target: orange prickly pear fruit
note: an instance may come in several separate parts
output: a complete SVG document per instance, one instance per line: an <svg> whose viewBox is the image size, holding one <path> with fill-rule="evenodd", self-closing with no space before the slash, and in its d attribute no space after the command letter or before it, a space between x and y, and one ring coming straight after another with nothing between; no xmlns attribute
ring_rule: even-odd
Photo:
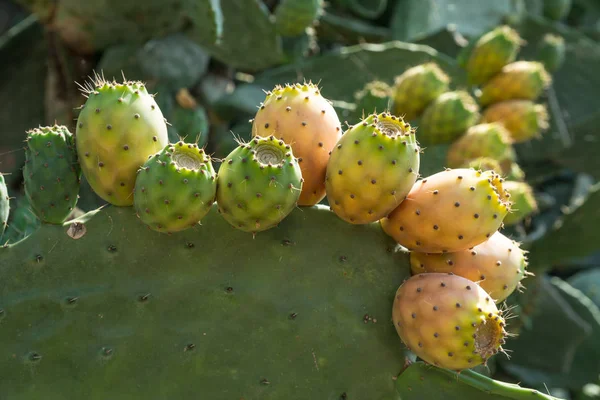
<svg viewBox="0 0 600 400"><path fill-rule="evenodd" d="M551 83L551 77L546 70L543 64L539 62L527 61L520 61L506 65L499 74L496 75L483 86L479 100L481 105L485 106L507 100L519 99L532 100L536 100L541 94Z"/></svg>
<svg viewBox="0 0 600 400"><path fill-rule="evenodd" d="M483 112L482 119L483 122L498 122L503 124L506 129L510 132L513 143L524 142L541 136L541 132L548 128L548 113L545 105L541 104L536 104L529 100L508 100L490 106Z"/></svg>

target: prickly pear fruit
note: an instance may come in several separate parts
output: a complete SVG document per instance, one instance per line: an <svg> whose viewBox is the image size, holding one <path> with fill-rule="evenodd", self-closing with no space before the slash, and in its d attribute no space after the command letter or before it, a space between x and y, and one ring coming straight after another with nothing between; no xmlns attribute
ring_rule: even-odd
<svg viewBox="0 0 600 400"><path fill-rule="evenodd" d="M518 33L510 27L505 25L496 28L485 34L479 38L473 47L469 55L466 65L468 80L470 84L476 85L480 85L486 82L500 71L506 65L514 61L523 42Z"/></svg>
<svg viewBox="0 0 600 400"><path fill-rule="evenodd" d="M282 0L274 10L275 20L275 25L278 33L284 36L298 36L304 33L305 29L310 26L319 18L323 11L323 0Z"/></svg>
<svg viewBox="0 0 600 400"><path fill-rule="evenodd" d="M372 113L380 113L389 110L389 104L392 93L391 87L384 82L380 81L373 81L366 84L365 87L354 95L356 107L352 117L351 124L357 123L367 116Z"/></svg>
<svg viewBox="0 0 600 400"><path fill-rule="evenodd" d="M162 113L152 96L148 93L144 84L140 82L126 81L122 83L110 82L96 76L93 82L85 88L84 92L88 97L79 115L76 133L76 146L83 173L93 190L103 199L116 206L128 206L133 204L133 192L137 171L149 157L163 149L168 143L167 127Z"/></svg>
<svg viewBox="0 0 600 400"><path fill-rule="evenodd" d="M543 0L543 15L548 18L554 20L560 20L567 16L571 10L572 4L572 0Z"/></svg>
<svg viewBox="0 0 600 400"><path fill-rule="evenodd" d="M449 167L454 168L464 167L469 161L479 157L488 157L493 159L500 163L502 170L497 172L501 174L509 171L511 163L516 157L515 152L511 144L511 137L509 132L499 123L491 123L487 124L480 124L470 127L467 132L450 145L447 155L447 162ZM496 170L493 168L485 168L490 169Z"/></svg>
<svg viewBox="0 0 600 400"><path fill-rule="evenodd" d="M457 275L442 273L426 273L412 276L401 285L397 291L393 305L392 317L397 333L408 348L427 363L443 368L454 370L461 370L471 368L486 362L489 358L501 350L506 336L505 321L493 300L485 290L470 280Z"/></svg>
<svg viewBox="0 0 600 400"><path fill-rule="evenodd" d="M0 173L0 239L2 238L6 228L10 211L10 198L8 193L8 189L3 175Z"/></svg>
<svg viewBox="0 0 600 400"><path fill-rule="evenodd" d="M402 119L386 113L372 114L346 131L332 152L327 169L326 186L328 202L332 210L341 218L350 223L363 224L374 222L386 216L402 202L416 181L420 165L419 147L413 130Z"/></svg>
<svg viewBox="0 0 600 400"><path fill-rule="evenodd" d="M543 64L547 71L554 72L561 68L566 58L566 48L564 39L562 36L551 34L546 34L542 39L538 45L536 58Z"/></svg>
<svg viewBox="0 0 600 400"><path fill-rule="evenodd" d="M303 206L312 206L321 201L325 196L325 175L330 152L342 135L341 124L337 114L330 102L322 96L318 87L310 82L304 84L286 85L285 87L277 86L267 94L265 101L261 105L253 121L252 132L253 136L267 137L273 135L292 146L294 156L298 158L302 172L304 182L298 205Z"/></svg>
<svg viewBox="0 0 600 400"><path fill-rule="evenodd" d="M412 274L429 273L452 273L477 283L481 288L485 290L496 303L503 301L519 287L522 286L520 282L527 274L526 270L527 264L525 253L520 247L519 243L515 242L498 231L487 240L471 249L445 254L432 254L412 252L410 256Z"/></svg>
<svg viewBox="0 0 600 400"><path fill-rule="evenodd" d="M482 91L479 100L481 105L485 106L507 100L519 99L532 100L536 100L541 94L551 83L551 78L541 62L529 61L519 61L506 65L498 74L493 77L482 87Z"/></svg>
<svg viewBox="0 0 600 400"><path fill-rule="evenodd" d="M302 176L299 162L294 156L291 146L273 136L266 138L256 136L247 144L241 144L227 156L219 170L218 178L217 201L220 214L233 226L241 230L254 233L272 228L280 222L296 207L302 188Z"/></svg>
<svg viewBox="0 0 600 400"><path fill-rule="evenodd" d="M27 132L26 160L23 170L25 193L35 214L43 222L55 224L62 224L77 204L80 186L81 170L78 162L72 135L66 126L55 125L46 127L35 128Z"/></svg>
<svg viewBox="0 0 600 400"><path fill-rule="evenodd" d="M541 104L536 104L529 100L509 100L491 105L483 112L482 119L483 122L498 122L503 124L506 129L510 132L513 143L525 142L535 137L540 137L542 132L548 128L548 113L545 105Z"/></svg>
<svg viewBox="0 0 600 400"><path fill-rule="evenodd" d="M472 168L476 170L486 171L487 170L491 170L499 174L502 174L502 169L498 161L492 158L488 157L477 157L477 158L467 161L458 167L463 168Z"/></svg>
<svg viewBox="0 0 600 400"><path fill-rule="evenodd" d="M198 106L191 108L185 108L176 104L169 116L169 121L173 127L169 131L169 141L172 143L179 141L181 139L189 143L195 143L200 147L204 147L208 141L209 133L209 120L206 111L202 106Z"/></svg>
<svg viewBox="0 0 600 400"><path fill-rule="evenodd" d="M464 133L467 129L476 124L480 116L479 111L479 106L471 96L465 91L454 91L445 93L441 95L426 108L422 116L419 127L421 142L425 145L431 145L447 143L451 142Z"/></svg>
<svg viewBox="0 0 600 400"><path fill-rule="evenodd" d="M216 175L210 157L195 144L186 143L180 141L175 144L169 144L162 150L149 158L139 170L135 185L134 196L134 206L138 217L152 229L161 232L170 233L184 230L196 226L199 222L209 211L215 200L217 186Z"/></svg>
<svg viewBox="0 0 600 400"><path fill-rule="evenodd" d="M504 187L510 195L510 200L512 204L511 212L505 217L504 222L507 225L514 225L538 211L538 206L534 194L533 188L528 184L524 182L510 181L508 180L504 182Z"/></svg>
<svg viewBox="0 0 600 400"><path fill-rule="evenodd" d="M503 188L501 176L491 170L483 172L462 168L443 171L416 182L406 199L381 222L384 231L401 245L412 251L435 253L452 252L464 250L482 243L501 227L502 221L510 209L510 205L507 200L507 193Z"/></svg>
<svg viewBox="0 0 600 400"><path fill-rule="evenodd" d="M514 161L511 165L510 169L506 175L506 180L519 181L524 179L525 178L525 174L524 172L519 165L515 162Z"/></svg>
<svg viewBox="0 0 600 400"><path fill-rule="evenodd" d="M410 68L396 78L395 79L393 90L393 106L394 114L401 116L406 120L412 120L420 116L428 105L443 93L448 90L450 79L446 73L435 63L426 63Z"/></svg>

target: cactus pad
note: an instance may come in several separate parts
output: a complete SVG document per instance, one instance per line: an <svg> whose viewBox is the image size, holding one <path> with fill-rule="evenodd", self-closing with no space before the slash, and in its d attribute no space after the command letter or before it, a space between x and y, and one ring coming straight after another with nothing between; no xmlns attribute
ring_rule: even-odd
<svg viewBox="0 0 600 400"><path fill-rule="evenodd" d="M0 173L0 240L2 238L7 226L7 223L10 211L10 198L8 192L7 186L3 175Z"/></svg>
<svg viewBox="0 0 600 400"><path fill-rule="evenodd" d="M349 223L362 224L374 222L384 217L400 204L411 189L418 176L420 164L419 148L413 131L408 123L393 115L383 113L378 115L372 114L346 131L332 152L327 171L326 185L328 201L332 209L336 214Z"/></svg>
<svg viewBox="0 0 600 400"><path fill-rule="evenodd" d="M60 224L64 222L77 203L80 186L81 171L78 161L72 135L66 126L53 125L53 126L36 128L27 133L26 161L23 170L25 193L33 210L41 221L48 223Z"/></svg>

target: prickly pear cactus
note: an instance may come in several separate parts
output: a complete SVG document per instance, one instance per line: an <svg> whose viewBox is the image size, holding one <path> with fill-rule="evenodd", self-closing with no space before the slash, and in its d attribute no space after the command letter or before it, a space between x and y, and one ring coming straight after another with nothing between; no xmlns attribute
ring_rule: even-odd
<svg viewBox="0 0 600 400"><path fill-rule="evenodd" d="M319 18L323 11L323 0L281 0L274 11L276 28L279 33L284 36L298 36L303 34L306 28L310 26Z"/></svg>
<svg viewBox="0 0 600 400"><path fill-rule="evenodd" d="M509 100L493 104L485 109L482 115L482 121L487 123L494 122L500 122L510 132L512 141L518 143L541 137L541 135L549 126L548 122L549 118L546 106L542 104L536 104L529 100Z"/></svg>
<svg viewBox="0 0 600 400"><path fill-rule="evenodd" d="M407 69L404 73L395 78L393 90L393 110L396 115L402 116L407 120L412 120L420 116L427 106L443 93L449 90L450 77L435 63L427 63Z"/></svg>
<svg viewBox="0 0 600 400"><path fill-rule="evenodd" d="M466 68L469 82L475 85L479 85L486 82L500 71L506 65L515 61L518 52L523 42L518 33L512 28L508 26L500 26L483 35L476 42L466 58Z"/></svg>
<svg viewBox="0 0 600 400"><path fill-rule="evenodd" d="M439 367L458 371L476 366L485 362L501 350L506 336L505 321L496 305L487 292L471 280L457 275L442 273L426 273L412 276L398 288L394 301L392 319L399 336L409 349L426 362Z"/></svg>
<svg viewBox="0 0 600 400"><path fill-rule="evenodd" d="M169 116L168 122L172 125L169 130L169 140L174 143L180 138L187 142L196 144L200 147L203 147L207 144L209 136L209 121L208 116L204 108L198 105L192 108L184 108L179 105L175 105Z"/></svg>
<svg viewBox="0 0 600 400"><path fill-rule="evenodd" d="M528 183L506 180L503 185L510 195L510 200L513 205L510 213L505 217L504 222L507 225L513 225L523 220L538 211L538 206L533 189Z"/></svg>
<svg viewBox="0 0 600 400"><path fill-rule="evenodd" d="M543 0L543 12L544 16L553 20L560 20L567 16L571 9L573 1L571 0Z"/></svg>
<svg viewBox="0 0 600 400"><path fill-rule="evenodd" d="M425 145L431 145L449 143L453 141L464 133L469 128L477 123L480 117L478 103L465 91L454 91L442 94L427 107L422 115L419 126L419 140Z"/></svg>
<svg viewBox="0 0 600 400"><path fill-rule="evenodd" d="M0 250L1 344L8 357L0 365L2 396L15 400L42 398L49 400L64 399L65 392L76 398L118 398L134 389L136 398L157 398L157 386L146 382L174 382L160 386L160 398L186 398L195 393L216 400L236 398L274 400L303 397L314 399L339 398L375 399L395 395L394 378L404 366L404 349L390 321L393 294L409 271L405 255L391 251L395 245L376 224L352 227L321 206L294 210L278 227L253 237L232 227L213 209L203 220L200 228L166 235L147 229L136 217L133 208L108 206L63 226L45 225L23 242Z"/></svg>
<svg viewBox="0 0 600 400"><path fill-rule="evenodd" d="M418 176L420 164L420 149L416 140L415 133L408 123L397 117L386 113L372 114L346 131L332 152L327 169L326 184L327 198L332 210L341 218L350 223L361 224L374 222L386 216L402 202L413 186Z"/></svg>
<svg viewBox="0 0 600 400"><path fill-rule="evenodd" d="M78 162L72 134L67 127L60 125L36 128L27 132L26 146L26 159L23 171L25 193L33 210L42 222L58 224L62 224L77 204L80 186L81 170Z"/></svg>
<svg viewBox="0 0 600 400"><path fill-rule="evenodd" d="M499 171L494 168L484 168L487 169L492 169L500 173L507 173L516 157L515 152L511 144L511 135L501 123L490 123L488 124L480 124L470 127L465 134L460 137L450 145L447 155L447 161L448 167L454 168L463 167L471 160L481 157L487 157L497 161L503 169Z"/></svg>
<svg viewBox="0 0 600 400"><path fill-rule="evenodd" d="M385 111L389 111L390 107L392 93L392 89L387 83L380 81L373 81L368 83L359 91L354 95L356 107L351 120L348 121L352 124L357 123L367 116L372 113L380 113Z"/></svg>
<svg viewBox="0 0 600 400"><path fill-rule="evenodd" d="M252 127L252 136L268 137L272 135L291 145L294 156L298 157L304 181L302 191L298 204L302 206L310 206L319 203L325 196L325 175L330 152L342 135L341 125L338 115L329 101L321 95L320 90L317 86L310 83L281 86L276 86L266 97L255 116Z"/></svg>
<svg viewBox="0 0 600 400"><path fill-rule="evenodd" d="M470 249L463 250L458 252L442 254L431 254L415 252L411 252L411 270L413 274L428 273L452 273L475 282L490 295L496 303L503 301L518 288L522 286L521 281L526 275L527 260L524 251L520 247L519 243L496 231L488 240Z"/></svg>
<svg viewBox="0 0 600 400"><path fill-rule="evenodd" d="M503 188L501 176L492 171L479 172L473 169L462 168L444 171L417 181L404 201L381 222L383 229L400 244L410 250L415 251L433 253L456 252L470 248L483 242L489 238L501 227L502 221L510 209L510 205L507 200L507 194Z"/></svg>
<svg viewBox="0 0 600 400"><path fill-rule="evenodd" d="M546 70L552 73L555 72L561 68L566 58L566 47L564 38L561 36L553 34L545 34L538 45L536 57L544 66Z"/></svg>
<svg viewBox="0 0 600 400"><path fill-rule="evenodd" d="M209 211L215 200L217 186L216 175L210 157L196 145L181 141L174 144L169 144L160 152L152 156L141 168L136 179L134 193L134 204L137 215L149 227L157 231L171 233L197 226L200 221Z"/></svg>
<svg viewBox="0 0 600 400"><path fill-rule="evenodd" d="M529 61L519 61L507 65L496 75L489 80L483 87L479 101L482 106L486 106L490 104L512 99L536 100L551 83L551 77L546 70L543 64L539 62Z"/></svg>
<svg viewBox="0 0 600 400"><path fill-rule="evenodd" d="M8 193L8 189L3 175L0 173L0 239L2 239L7 226L7 223L10 211L10 198Z"/></svg>
<svg viewBox="0 0 600 400"><path fill-rule="evenodd" d="M76 135L76 146L83 174L96 194L109 203L120 206L133 205L133 190L138 169L143 165L147 158L163 149L168 143L167 128L164 117L153 97L148 93L144 84L140 82L109 82L97 77L84 91L88 97L78 117Z"/></svg>
<svg viewBox="0 0 600 400"><path fill-rule="evenodd" d="M480 170L484 171L486 170L490 170L494 171L499 174L502 174L502 169L499 162L495 159L488 157L478 157L466 162L461 163L458 167L467 168L472 168L476 170Z"/></svg>
<svg viewBox="0 0 600 400"><path fill-rule="evenodd" d="M294 156L291 146L273 136L266 138L255 136L249 143L240 145L227 156L219 170L218 180L217 199L220 214L234 227L243 231L255 233L272 228L284 219L297 205L302 189L303 180L298 160Z"/></svg>

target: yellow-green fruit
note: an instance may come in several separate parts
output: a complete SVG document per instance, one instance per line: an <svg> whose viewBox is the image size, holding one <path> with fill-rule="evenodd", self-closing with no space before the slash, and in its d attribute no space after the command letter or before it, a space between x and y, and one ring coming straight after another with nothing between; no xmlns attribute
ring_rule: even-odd
<svg viewBox="0 0 600 400"><path fill-rule="evenodd" d="M545 105L541 104L536 104L529 100L508 100L491 105L483 112L482 119L483 122L500 122L510 133L513 143L524 142L540 136L542 132L548 128L548 113Z"/></svg>
<svg viewBox="0 0 600 400"><path fill-rule="evenodd" d="M508 26L500 26L482 36L475 44L468 58L466 66L469 84L480 85L486 82L495 75L500 72L504 66L514 61L523 42L518 33L513 29Z"/></svg>
<svg viewBox="0 0 600 400"><path fill-rule="evenodd" d="M341 124L336 112L331 103L321 95L319 88L310 82L304 84L286 85L285 87L277 86L267 94L265 101L261 104L253 122L252 131L253 136L268 137L272 135L291 145L294 155L299 161L304 181L298 205L303 206L312 206L321 201L325 196L325 175L330 152L342 135Z"/></svg>
<svg viewBox="0 0 600 400"><path fill-rule="evenodd" d="M482 172L471 169L462 168L442 171L416 182L405 200L385 218L381 220L382 227L386 233L407 249L414 251L433 253L453 252L468 249L485 241L501 227L502 221L510 209L507 193L503 188L501 176L491 170Z"/></svg>
<svg viewBox="0 0 600 400"><path fill-rule="evenodd" d="M450 79L446 73L435 63L426 63L411 68L395 78L393 90L393 106L394 114L401 116L406 120L410 121L420 116L427 106L440 95L448 90Z"/></svg>
<svg viewBox="0 0 600 400"><path fill-rule="evenodd" d="M138 170L148 158L163 149L168 143L167 126L163 115L152 95L148 93L144 84L140 82L109 82L97 77L84 92L88 97L79 115L76 133L76 148L82 171L94 192L103 199L116 206L129 206L133 204L133 191Z"/></svg>
<svg viewBox="0 0 600 400"><path fill-rule="evenodd" d="M326 188L328 201L331 208L339 217L350 223L357 224L364 224L377 221L387 215L402 202L413 186L418 176L420 164L419 146L410 125L398 117L385 113L369 115L366 119L347 130L333 150L328 165L326 180Z"/></svg>
<svg viewBox="0 0 600 400"><path fill-rule="evenodd" d="M529 61L518 61L505 66L502 71L490 79L482 88L481 96L479 100L481 105L485 106L507 100L519 99L532 100L536 100L541 94L551 83L551 77L546 70L543 64L539 62Z"/></svg>
<svg viewBox="0 0 600 400"><path fill-rule="evenodd" d="M539 61L543 63L547 71L554 72L561 68L564 63L566 56L566 49L564 37L552 34L545 34L538 46L536 57Z"/></svg>
<svg viewBox="0 0 600 400"><path fill-rule="evenodd" d="M522 286L520 282L526 275L527 260L525 254L518 243L497 232L486 241L470 249L452 253L438 254L432 254L412 252L410 256L412 274L429 273L452 273L475 282L490 295L493 300L498 303L504 300L518 288Z"/></svg>
<svg viewBox="0 0 600 400"><path fill-rule="evenodd" d="M507 225L513 225L518 223L538 211L538 207L532 187L525 182L509 181L505 181L504 186L510 195L510 200L512 204L511 212L505 217L504 222Z"/></svg>
<svg viewBox="0 0 600 400"><path fill-rule="evenodd" d="M442 94L427 107L423 114L418 127L419 131L419 139L421 143L427 146L437 144L450 143L463 134L467 129L476 124L480 117L478 103L465 91L455 91Z"/></svg>
<svg viewBox="0 0 600 400"><path fill-rule="evenodd" d="M274 11L275 21L275 25L277 32L283 36L293 37L302 35L307 27L311 26L320 16L323 11L323 0L281 0Z"/></svg>
<svg viewBox="0 0 600 400"><path fill-rule="evenodd" d="M505 321L493 300L486 291L472 281L457 275L442 273L426 273L412 276L399 287L394 298L392 317L397 333L408 348L427 363L440 367L458 371L474 367L485 362L492 356L502 350L501 346L507 334L505 330Z"/></svg>
<svg viewBox="0 0 600 400"><path fill-rule="evenodd" d="M491 170L499 174L502 174L502 169L498 161L492 158L486 157L479 157L466 162L458 167L467 168L472 168L476 170L486 171L487 170Z"/></svg>
<svg viewBox="0 0 600 400"><path fill-rule="evenodd" d="M513 160L516 158L515 152L511 144L511 137L509 132L499 123L490 123L488 124L480 124L470 127L467 132L450 145L447 155L447 159L448 167L455 168L465 166L470 161L480 157L487 157L497 161L500 165L502 169L497 171L495 168L484 168L494 170L501 174L507 173Z"/></svg>
<svg viewBox="0 0 600 400"><path fill-rule="evenodd" d="M525 178L525 174L524 172L516 162L512 162L511 165L510 169L506 175L506 179L508 180L519 181L524 179Z"/></svg>

